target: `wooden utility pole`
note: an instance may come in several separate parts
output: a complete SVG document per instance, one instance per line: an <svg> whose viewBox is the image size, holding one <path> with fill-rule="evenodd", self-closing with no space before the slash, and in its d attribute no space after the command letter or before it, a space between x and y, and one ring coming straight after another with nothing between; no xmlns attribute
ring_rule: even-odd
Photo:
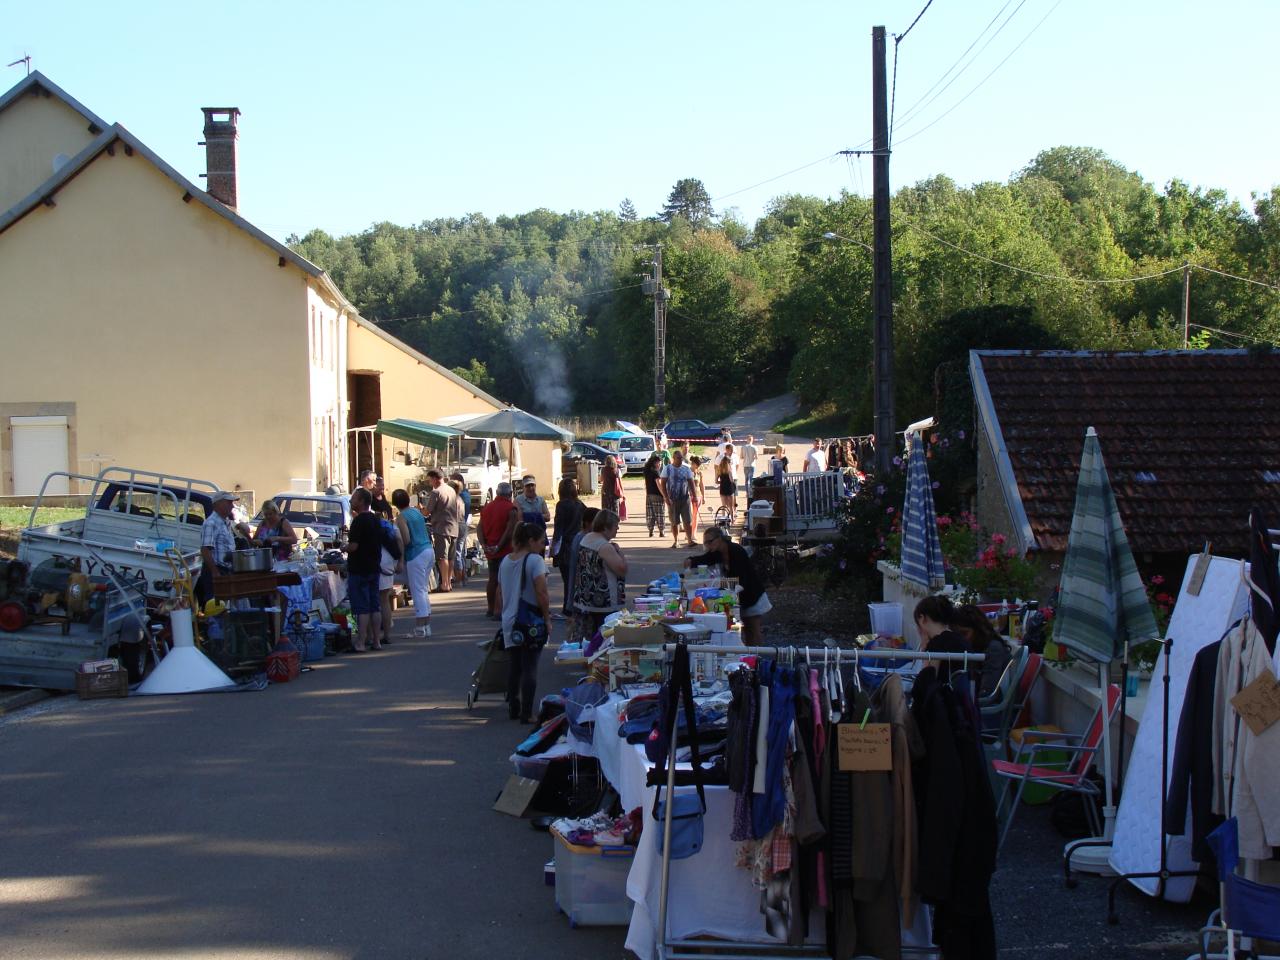
<svg viewBox="0 0 1280 960"><path fill-rule="evenodd" d="M1182 316L1184 333L1183 344L1184 349L1189 349L1189 332L1190 326L1189 319L1190 283L1190 267L1189 263L1184 262L1183 273L1183 283Z"/></svg>
<svg viewBox="0 0 1280 960"><path fill-rule="evenodd" d="M874 338L874 429L876 448L876 471L882 476L888 474L895 452L894 374L891 260L889 169L890 146L889 141L886 71L886 31L882 25L873 28L873 284Z"/></svg>
<svg viewBox="0 0 1280 960"><path fill-rule="evenodd" d="M668 290L662 284L662 247L659 243L652 263L654 274L652 278L645 278L642 287L645 294L653 296L654 300L654 406L660 420L665 418L665 356Z"/></svg>

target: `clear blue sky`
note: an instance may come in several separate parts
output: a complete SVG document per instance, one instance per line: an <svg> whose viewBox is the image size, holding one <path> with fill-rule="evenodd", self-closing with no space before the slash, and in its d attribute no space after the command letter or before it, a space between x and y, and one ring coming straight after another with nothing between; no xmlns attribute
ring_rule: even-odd
<svg viewBox="0 0 1280 960"><path fill-rule="evenodd" d="M0 11L0 50L5 63L29 52L37 68L108 121L121 122L193 180L204 170L200 106L241 107L240 194L243 215L279 238L318 227L340 235L384 219L405 224L476 211L493 217L546 207L559 211L612 209L629 196L642 216L656 212L677 178L701 178L720 209L734 206L751 223L772 197L789 191L826 196L870 190L870 161L822 160L792 175L744 189L870 138L870 34L873 24L904 32L925 1L834 2L737 0L523 3L512 2L112 3L75 1L54 6L6 3ZM1224 189L1242 202L1280 182L1276 92L1280 85L1280 1L1264 0L936 0L899 48L894 188L943 172L961 183L1005 179L1046 147L1065 144L1096 146L1159 187L1172 178ZM1003 8L997 26L1014 14L947 90L913 116L908 111ZM1022 43L978 90L929 129L922 129L968 93ZM21 66L0 77L0 91L21 79Z"/></svg>

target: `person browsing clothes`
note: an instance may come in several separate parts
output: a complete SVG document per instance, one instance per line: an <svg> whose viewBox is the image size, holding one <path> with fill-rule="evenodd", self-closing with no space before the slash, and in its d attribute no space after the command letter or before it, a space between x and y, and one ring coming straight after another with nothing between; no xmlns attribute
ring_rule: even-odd
<svg viewBox="0 0 1280 960"><path fill-rule="evenodd" d="M762 618L772 609L763 580L743 547L732 542L719 526L710 526L703 531L703 542L707 553L687 558L683 563L686 568L697 566L718 566L722 577L738 579L740 589L739 600L743 629L743 643L749 646L759 646L763 641Z"/></svg>

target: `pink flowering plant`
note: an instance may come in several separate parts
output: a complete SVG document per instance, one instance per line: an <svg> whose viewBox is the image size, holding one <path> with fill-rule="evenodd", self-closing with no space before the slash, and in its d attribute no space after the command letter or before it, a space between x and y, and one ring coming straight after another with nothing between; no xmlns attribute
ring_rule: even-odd
<svg viewBox="0 0 1280 960"><path fill-rule="evenodd" d="M957 566L954 572L954 582L961 588L966 601L1032 598L1038 593L1041 574L1040 564L1026 557L1012 545L1004 534L987 532L979 528L973 532L977 538L976 557L969 563Z"/></svg>
<svg viewBox="0 0 1280 960"><path fill-rule="evenodd" d="M1170 593L1165 578L1160 575L1153 575L1144 581L1148 600L1160 637L1165 636L1177 597ZM1153 672L1162 645L1158 640L1152 639L1131 645L1130 656L1131 663L1141 671Z"/></svg>

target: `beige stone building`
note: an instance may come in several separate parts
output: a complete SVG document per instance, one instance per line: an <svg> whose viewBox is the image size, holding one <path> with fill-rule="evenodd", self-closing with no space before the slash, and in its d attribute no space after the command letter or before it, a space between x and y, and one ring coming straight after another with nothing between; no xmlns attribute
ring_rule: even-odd
<svg viewBox="0 0 1280 960"><path fill-rule="evenodd" d="M284 490L317 490L338 482L350 490L356 453L349 430L393 418L424 420L496 411L504 404L363 319L325 272L254 226L236 210L237 109L204 108L208 191L184 177L119 124L108 124L36 71L0 97L0 288L4 292L0 347L0 495L30 495L55 469L90 474L113 464L201 478L263 498ZM549 443L525 443L522 464L548 489L558 478L559 452ZM373 464L380 469L391 456L390 440L378 442Z"/></svg>

